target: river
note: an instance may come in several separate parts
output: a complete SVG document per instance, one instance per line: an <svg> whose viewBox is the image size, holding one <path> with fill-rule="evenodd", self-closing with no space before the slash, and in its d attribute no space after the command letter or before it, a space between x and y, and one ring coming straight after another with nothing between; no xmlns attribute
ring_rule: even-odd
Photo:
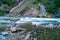
<svg viewBox="0 0 60 40"><path fill-rule="evenodd" d="M59 23L60 23L60 18L37 18L31 17L33 18L25 17L0 17L0 23L14 23L18 24L27 22L31 22L37 24L37 23L41 24L48 23L56 23L54 22ZM13 20L11 19L16 20L18 20L16 22L12 22L9 20Z"/></svg>

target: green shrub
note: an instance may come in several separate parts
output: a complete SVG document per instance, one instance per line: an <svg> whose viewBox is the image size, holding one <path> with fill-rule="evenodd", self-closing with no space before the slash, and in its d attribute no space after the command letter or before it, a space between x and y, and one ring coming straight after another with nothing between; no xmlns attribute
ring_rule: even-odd
<svg viewBox="0 0 60 40"><path fill-rule="evenodd" d="M55 5L51 5L51 6L47 8L47 12L51 13L55 13L57 9Z"/></svg>
<svg viewBox="0 0 60 40"><path fill-rule="evenodd" d="M40 6L38 4L34 4L34 7L39 10L40 8Z"/></svg>
<svg viewBox="0 0 60 40"><path fill-rule="evenodd" d="M55 0L54 2L57 7L60 7L60 0Z"/></svg>
<svg viewBox="0 0 60 40"><path fill-rule="evenodd" d="M5 30L5 28L0 28L0 32Z"/></svg>
<svg viewBox="0 0 60 40"><path fill-rule="evenodd" d="M0 10L0 16L4 15L4 12Z"/></svg>

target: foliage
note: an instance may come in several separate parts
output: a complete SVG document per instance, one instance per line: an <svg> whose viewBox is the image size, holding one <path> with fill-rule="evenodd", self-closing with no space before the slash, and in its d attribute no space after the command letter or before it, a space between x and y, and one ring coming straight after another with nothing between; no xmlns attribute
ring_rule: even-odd
<svg viewBox="0 0 60 40"><path fill-rule="evenodd" d="M20 27L22 27L29 31L33 32L31 33L33 38L37 38L37 40L60 40L60 27L59 26L54 28L47 28L39 27L31 26L31 23L27 23L24 25Z"/></svg>
<svg viewBox="0 0 60 40"><path fill-rule="evenodd" d="M60 29L56 28L50 29L52 28L47 29L49 28L44 29L46 28L37 28L39 29L35 29L36 34L33 33L33 36L37 37L38 40L60 40L59 36L60 38L60 32L59 31Z"/></svg>
<svg viewBox="0 0 60 40"><path fill-rule="evenodd" d="M38 4L34 4L34 7L39 10L40 9Z"/></svg>
<svg viewBox="0 0 60 40"><path fill-rule="evenodd" d="M48 12L54 14L60 6L60 0L38 0L33 4L37 4L40 3L44 5L45 5L46 8Z"/></svg>
<svg viewBox="0 0 60 40"><path fill-rule="evenodd" d="M0 32L5 30L5 28L0 28Z"/></svg>
<svg viewBox="0 0 60 40"><path fill-rule="evenodd" d="M4 12L0 10L0 16L4 15Z"/></svg>
<svg viewBox="0 0 60 40"><path fill-rule="evenodd" d="M57 9L55 5L51 5L51 6L47 8L47 12L51 13L55 13Z"/></svg>
<svg viewBox="0 0 60 40"><path fill-rule="evenodd" d="M4 6L2 10L0 8L0 16L4 15L5 13L9 13L10 9L16 5L16 3L17 5L16 0L0 0L0 5L2 8L1 4L2 5L4 4L8 6Z"/></svg>
<svg viewBox="0 0 60 40"><path fill-rule="evenodd" d="M10 6L14 6L16 2L16 0L0 0L1 5L2 4L6 4Z"/></svg>
<svg viewBox="0 0 60 40"><path fill-rule="evenodd" d="M60 0L55 0L54 2L57 7L60 7Z"/></svg>
<svg viewBox="0 0 60 40"><path fill-rule="evenodd" d="M47 28L39 27L29 26L31 27L27 26L23 25L26 27L21 26L27 30L33 32L31 33L33 38L34 38L34 37L38 39L36 40L60 40L60 27L58 28L56 28L56 27L52 29L53 28Z"/></svg>

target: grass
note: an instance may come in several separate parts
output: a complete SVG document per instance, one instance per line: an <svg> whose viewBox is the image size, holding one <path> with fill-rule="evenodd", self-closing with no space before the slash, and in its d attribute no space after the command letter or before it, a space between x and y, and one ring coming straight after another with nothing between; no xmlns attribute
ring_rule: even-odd
<svg viewBox="0 0 60 40"><path fill-rule="evenodd" d="M60 40L60 28L52 28L54 29L50 28L43 28L39 27L39 28L31 26L30 24L30 26L26 26L26 23L24 26L20 26L26 29L28 31L34 31L31 33L33 37L37 38L37 40Z"/></svg>
<svg viewBox="0 0 60 40"><path fill-rule="evenodd" d="M37 9L39 10L39 8L40 8L38 4L34 4L33 6Z"/></svg>
<svg viewBox="0 0 60 40"><path fill-rule="evenodd" d="M28 24L25 24L19 27L25 28L28 32L29 31L33 32L31 33L33 37L37 38L37 40L60 40L60 27L58 28L52 28L54 29L50 28L45 28L33 26L32 27L31 23L26 23ZM4 31L5 29L4 28L0 28L0 31Z"/></svg>
<svg viewBox="0 0 60 40"><path fill-rule="evenodd" d="M33 32L33 37L35 37L39 40L60 40L60 29L56 28L51 29L49 28L50 29L46 28L48 29L42 28L38 28L40 29L33 30L37 33L35 35Z"/></svg>

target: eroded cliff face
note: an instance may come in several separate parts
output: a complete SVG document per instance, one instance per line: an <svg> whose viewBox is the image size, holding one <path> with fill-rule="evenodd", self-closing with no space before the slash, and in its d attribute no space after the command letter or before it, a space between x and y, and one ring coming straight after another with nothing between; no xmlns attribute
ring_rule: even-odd
<svg viewBox="0 0 60 40"><path fill-rule="evenodd" d="M12 8L9 14L11 16L17 16L19 11L21 8L20 6L22 5L24 1L21 1L18 5Z"/></svg>
<svg viewBox="0 0 60 40"><path fill-rule="evenodd" d="M30 7L34 4L31 3L35 1L36 0L22 0L18 5L12 8L9 14L11 16L21 16L19 15L21 11Z"/></svg>
<svg viewBox="0 0 60 40"><path fill-rule="evenodd" d="M33 7L35 6L31 6L28 10L25 11L23 16L26 17L35 17L39 15L40 11L35 8Z"/></svg>

